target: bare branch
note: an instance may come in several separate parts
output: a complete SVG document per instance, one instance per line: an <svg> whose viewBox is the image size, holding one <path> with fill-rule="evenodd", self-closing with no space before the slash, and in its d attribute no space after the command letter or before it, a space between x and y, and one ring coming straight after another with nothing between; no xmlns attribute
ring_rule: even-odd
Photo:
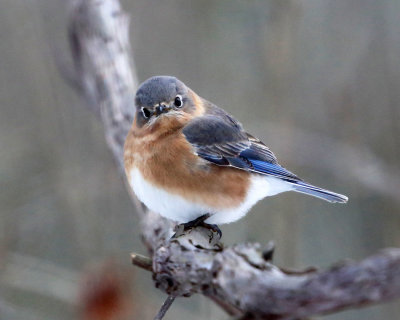
<svg viewBox="0 0 400 320"><path fill-rule="evenodd" d="M176 298L172 296L168 296L161 308L159 312L154 319L155 320L162 320L168 310L174 301L175 299Z"/></svg>
<svg viewBox="0 0 400 320"><path fill-rule="evenodd" d="M68 31L71 54L73 58L76 77L75 83L80 85L79 93L84 93L88 103L88 108L101 117L104 126L106 141L113 154L119 169L125 179L123 160L123 147L126 136L130 128L134 115L133 98L138 84L134 62L131 58L131 51L129 41L129 16L122 11L119 1L107 0L74 0L72 4ZM143 217L144 211L142 204L127 187L138 213Z"/></svg>
<svg viewBox="0 0 400 320"><path fill-rule="evenodd" d="M261 318L266 319L296 319L389 300L400 296L400 249L387 249L358 263L348 262L335 266L324 271L288 272L271 264L270 261L273 248L271 244L263 253L260 245L255 243L239 244L225 249L208 229L197 228L188 232L177 238L171 239L173 224L154 213L147 210L132 196L137 209L141 213L142 235L152 259L133 254L132 259L133 263L152 272L156 286L172 296L189 296L195 293L203 294L215 302L230 314L243 319ZM69 30L71 49L78 81L92 111L100 115L104 125L106 140L122 173L123 171L123 143L132 121L134 112L133 99L137 84L128 38L128 16L122 11L118 0L76 0L73 5Z"/></svg>
<svg viewBox="0 0 400 320"><path fill-rule="evenodd" d="M325 270L297 274L292 272L288 273L264 260L261 247L258 243L240 244L220 250L218 245L210 246L208 236L197 230L166 243L155 251L153 264L156 286L168 293L179 296L189 296L195 293L202 293L220 304L228 305L232 309L266 319L290 319L334 312L351 307L358 307L373 303L386 301L400 296L400 249L387 249L358 263L347 261Z"/></svg>
<svg viewBox="0 0 400 320"><path fill-rule="evenodd" d="M71 22L69 28L70 47L74 60L75 69L84 92L90 104L91 109L100 113L105 127L106 140L113 153L119 167L123 172L123 144L132 122L134 114L134 109L132 104L137 84L135 69L131 56L128 33L129 25L129 18L122 10L118 1L85 0L87 1L76 1L72 9Z"/></svg>
<svg viewBox="0 0 400 320"><path fill-rule="evenodd" d="M152 272L153 271L152 266L152 259L150 259L150 258L136 253L132 253L131 256L132 264L133 264L139 267Z"/></svg>

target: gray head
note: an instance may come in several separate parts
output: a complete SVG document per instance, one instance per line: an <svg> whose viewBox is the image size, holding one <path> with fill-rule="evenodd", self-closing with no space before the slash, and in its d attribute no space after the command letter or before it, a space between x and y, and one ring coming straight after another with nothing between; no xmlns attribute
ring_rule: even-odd
<svg viewBox="0 0 400 320"><path fill-rule="evenodd" d="M150 119L154 119L154 117L158 117L163 114L173 111L189 112L194 106L189 96L189 88L182 82L175 77L167 76L155 76L145 81L140 85L135 97L135 101L137 117L137 125L140 127L147 123Z"/></svg>

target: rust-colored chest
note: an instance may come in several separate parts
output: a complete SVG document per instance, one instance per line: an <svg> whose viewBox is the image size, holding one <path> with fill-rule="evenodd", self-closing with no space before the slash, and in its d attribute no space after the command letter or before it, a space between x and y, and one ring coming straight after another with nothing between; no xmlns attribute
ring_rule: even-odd
<svg viewBox="0 0 400 320"><path fill-rule="evenodd" d="M125 145L124 159L126 172L129 178L132 170L137 169L146 181L173 194L181 196L190 201L207 205L211 207L222 208L234 207L241 203L246 196L250 181L250 176L248 172L228 167L223 167L212 164L197 156L194 149L184 136L178 125L174 130L159 127L155 132L142 135L135 134L134 127L128 135ZM172 129L171 123L168 127Z"/></svg>

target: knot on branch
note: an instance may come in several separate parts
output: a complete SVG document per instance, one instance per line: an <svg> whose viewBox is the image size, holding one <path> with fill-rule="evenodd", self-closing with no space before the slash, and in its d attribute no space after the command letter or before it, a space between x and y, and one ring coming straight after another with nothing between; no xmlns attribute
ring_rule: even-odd
<svg viewBox="0 0 400 320"><path fill-rule="evenodd" d="M156 287L173 296L190 296L194 293L205 292L210 289L213 262L216 254L221 251L222 245L211 230L202 227L198 227L171 239L160 246L155 250L153 264L153 277Z"/></svg>
<svg viewBox="0 0 400 320"><path fill-rule="evenodd" d="M228 283L224 280L231 279L239 279L235 286L247 285L249 282L249 275L255 270L271 272L278 269L264 259L264 254L259 243L238 244L231 247L223 249L223 245L219 242L219 238L215 241L215 234L211 231L202 227L198 227L170 240L157 248L154 253L153 268L153 277L156 287L171 295L188 297L194 293L202 293L208 295L215 295L220 290L230 290L229 286L223 288L222 283Z"/></svg>

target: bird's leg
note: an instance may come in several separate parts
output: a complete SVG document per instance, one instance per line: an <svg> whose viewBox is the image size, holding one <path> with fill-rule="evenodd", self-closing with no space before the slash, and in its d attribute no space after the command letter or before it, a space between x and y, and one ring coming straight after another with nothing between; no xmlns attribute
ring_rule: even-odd
<svg viewBox="0 0 400 320"><path fill-rule="evenodd" d="M184 227L184 231L189 230L198 226L202 226L206 223L204 221L210 217L211 215L208 213L205 214L191 221L182 224Z"/></svg>
<svg viewBox="0 0 400 320"><path fill-rule="evenodd" d="M176 229L177 231L180 227L182 229L181 232L184 232L190 230L199 226L212 230L214 232L218 233L218 234L220 238L222 237L222 233L218 226L215 224L208 224L204 222L207 219L211 216L210 212L205 214L189 222L178 225ZM174 238L178 236L177 233L179 232L176 232L173 237Z"/></svg>

